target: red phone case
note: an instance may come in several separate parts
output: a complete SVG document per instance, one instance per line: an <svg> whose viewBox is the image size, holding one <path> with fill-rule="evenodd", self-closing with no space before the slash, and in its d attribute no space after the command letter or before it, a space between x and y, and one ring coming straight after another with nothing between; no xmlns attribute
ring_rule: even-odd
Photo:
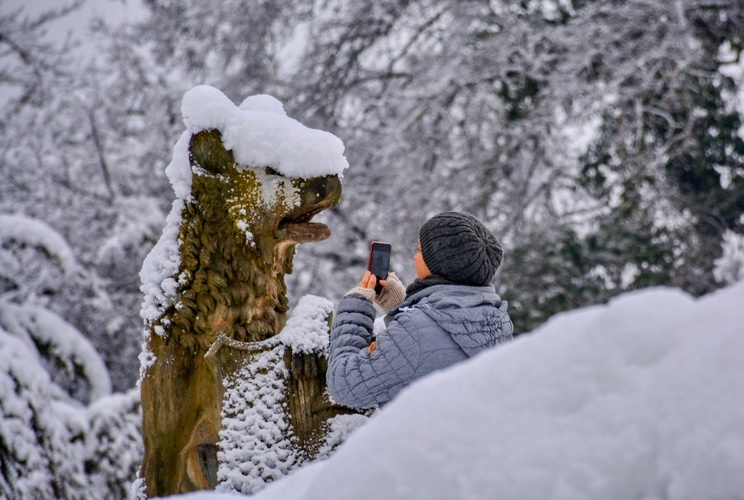
<svg viewBox="0 0 744 500"><path fill-rule="evenodd" d="M375 250L375 246L378 245L384 245L390 248L391 249L392 247L390 243L379 241L374 241L370 243L370 248L368 257L367 270L371 272L372 261L373 251Z"/></svg>

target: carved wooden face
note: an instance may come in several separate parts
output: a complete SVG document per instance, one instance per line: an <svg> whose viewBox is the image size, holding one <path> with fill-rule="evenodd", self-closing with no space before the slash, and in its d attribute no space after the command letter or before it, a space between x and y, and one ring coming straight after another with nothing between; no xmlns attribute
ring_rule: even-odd
<svg viewBox="0 0 744 500"><path fill-rule="evenodd" d="M235 163L232 153L225 149L219 131L211 130L198 133L190 139L190 161L192 173L191 200L184 206L182 223L179 231L181 262L179 277L180 306L172 311L172 329L183 345L208 342L219 331L231 332L235 339L257 341L278 333L285 321L288 308L284 275L291 272L296 244L323 240L331 234L329 228L323 224L311 222L312 217L321 211L337 204L341 195L341 181L336 175L305 179L287 178L266 167L246 167Z"/></svg>
<svg viewBox="0 0 744 500"><path fill-rule="evenodd" d="M272 258L277 246L284 247L326 239L331 232L324 224L311 222L312 217L323 210L336 205L340 201L342 186L338 176L333 175L302 179L285 177L268 167L246 167L235 163L231 152L224 149L219 132L214 130L198 133L191 140L191 160L194 173L194 183L204 184L204 190L220 190L222 194L218 198L224 205L221 210L227 210L230 219L234 222L236 231L244 236L246 245L256 249L268 259Z"/></svg>

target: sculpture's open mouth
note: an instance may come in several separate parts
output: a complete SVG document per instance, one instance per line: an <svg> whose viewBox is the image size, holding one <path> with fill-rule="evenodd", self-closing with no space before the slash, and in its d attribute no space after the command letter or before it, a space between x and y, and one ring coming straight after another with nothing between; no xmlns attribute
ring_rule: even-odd
<svg viewBox="0 0 744 500"><path fill-rule="evenodd" d="M284 218L279 225L280 234L282 240L290 240L296 243L304 243L320 241L327 239L330 235L330 230L326 224L314 222L310 222L312 217L322 210L318 210L311 213L298 219Z"/></svg>
<svg viewBox="0 0 744 500"><path fill-rule="evenodd" d="M296 243L305 243L321 241L327 239L330 235L330 230L325 224L319 223L288 223L284 225L284 234L281 240L287 240Z"/></svg>

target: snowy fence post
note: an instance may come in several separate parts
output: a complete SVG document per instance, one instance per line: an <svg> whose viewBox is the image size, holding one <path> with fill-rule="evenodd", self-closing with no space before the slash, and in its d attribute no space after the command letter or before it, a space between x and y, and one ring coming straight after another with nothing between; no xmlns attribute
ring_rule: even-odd
<svg viewBox="0 0 744 500"><path fill-rule="evenodd" d="M291 272L296 244L324 240L330 233L326 225L309 222L314 215L337 204L341 195L340 174L347 166L341 141L327 132L309 129L286 116L279 102L268 96L253 96L237 107L215 88L200 86L186 93L181 110L188 129L176 145L172 162L166 171L178 196L161 239L145 261L141 275L145 297L142 314L147 326L142 358L141 386L145 453L136 490L137 495L152 497L215 487L220 466L220 441L224 418L233 418L239 407L223 408L227 389L252 373L257 378L274 369L284 374L283 403L292 445L311 455L325 420L341 410L333 409L325 397L325 360L322 352L302 349L296 335L278 336L285 324L288 307L284 275ZM271 366L250 366L266 351L283 353ZM332 309L320 304L321 321L327 322ZM230 392L232 406L237 398L254 398L252 394ZM248 399L243 406L252 407L258 403Z"/></svg>

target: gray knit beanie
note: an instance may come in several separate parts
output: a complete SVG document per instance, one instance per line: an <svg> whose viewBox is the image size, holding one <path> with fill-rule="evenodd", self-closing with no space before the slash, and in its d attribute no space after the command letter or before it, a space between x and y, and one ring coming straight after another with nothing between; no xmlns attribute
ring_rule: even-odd
<svg viewBox="0 0 744 500"><path fill-rule="evenodd" d="M480 286L490 284L503 259L503 249L497 238L475 217L466 213L450 212L443 212L427 220L420 229L419 237L423 259L430 271L445 278L450 281L463 284Z"/></svg>

